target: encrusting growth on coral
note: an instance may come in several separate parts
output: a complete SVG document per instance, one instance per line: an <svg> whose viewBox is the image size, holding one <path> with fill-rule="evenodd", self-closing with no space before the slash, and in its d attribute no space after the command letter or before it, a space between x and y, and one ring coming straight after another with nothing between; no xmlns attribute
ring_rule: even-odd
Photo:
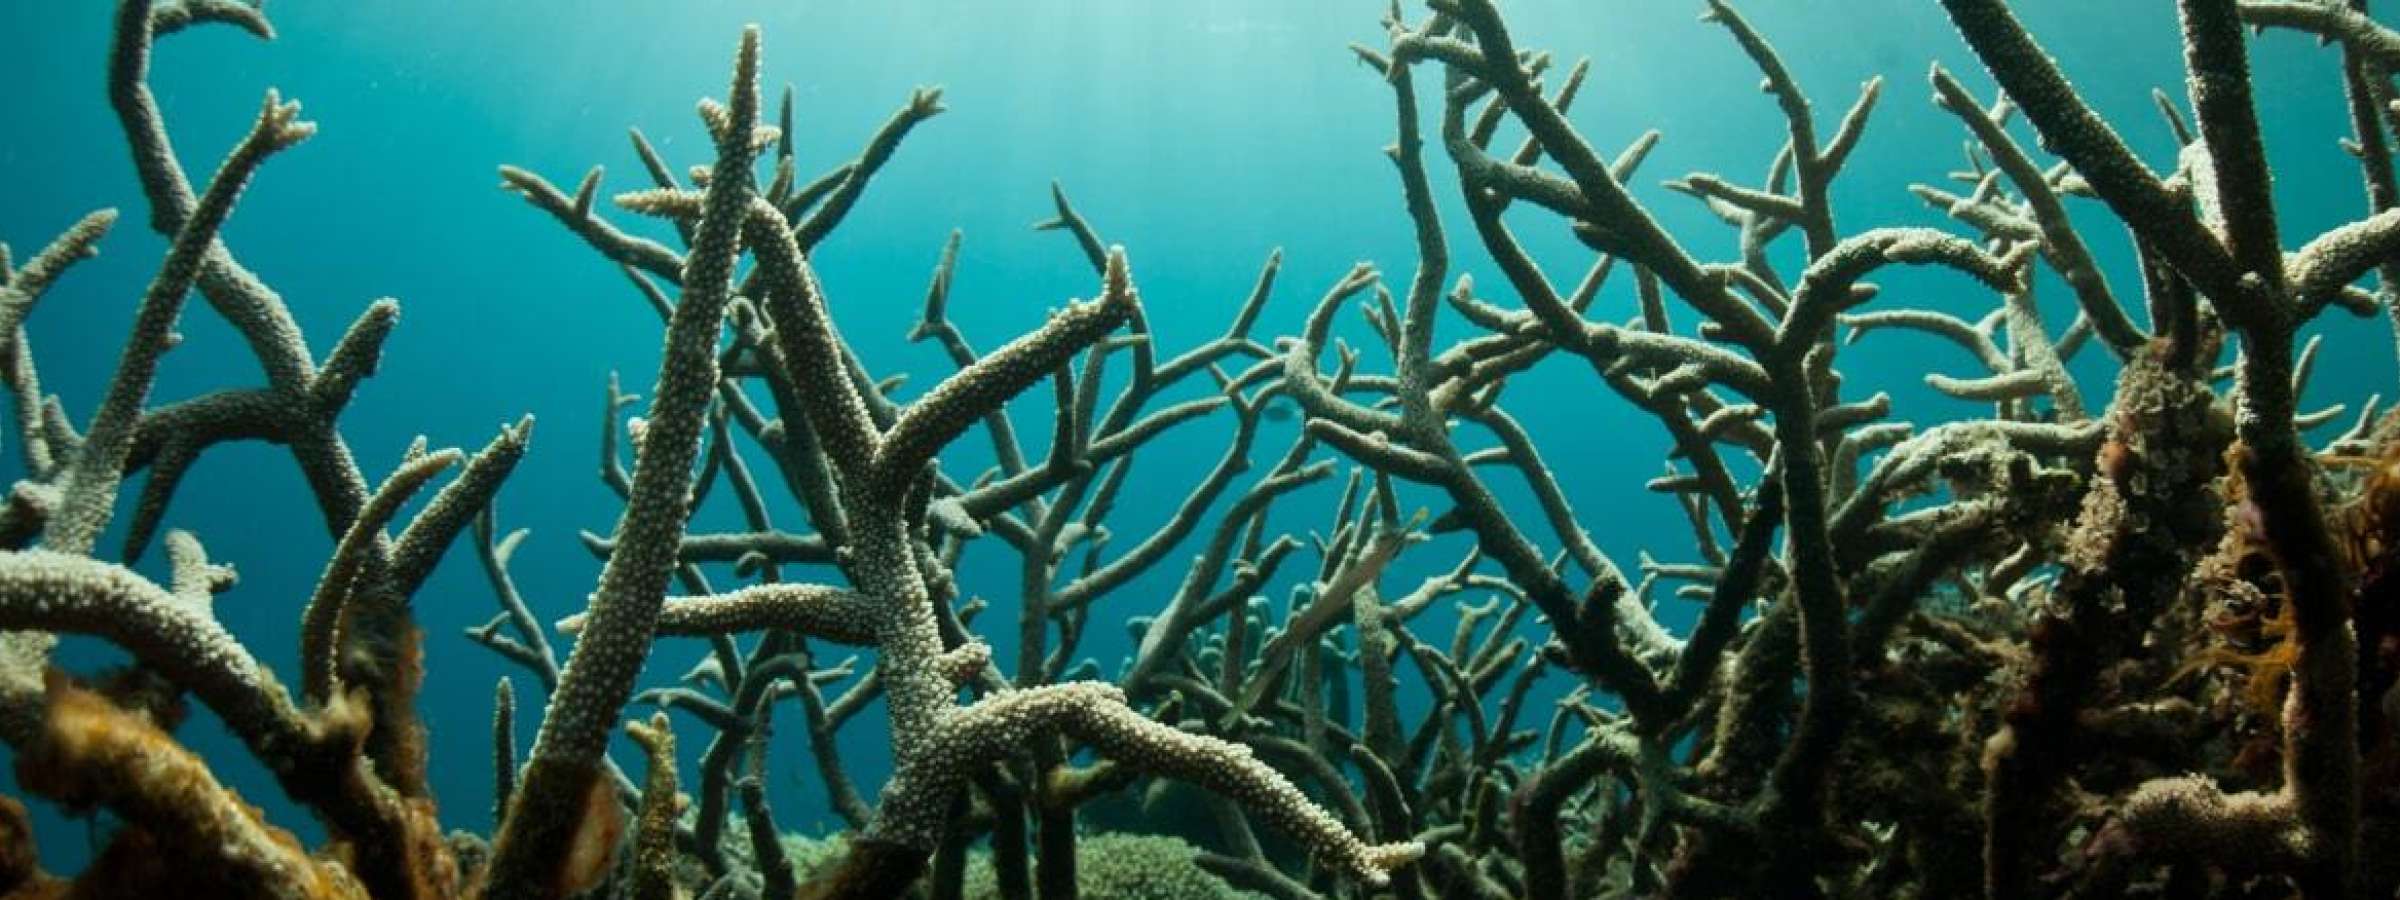
<svg viewBox="0 0 2400 900"><path fill-rule="evenodd" d="M649 723L628 722L625 731L647 755L648 776L643 786L643 802L636 825L631 860L632 876L625 895L633 900L671 900L681 894L674 880L676 823L684 800L678 791L676 741L665 712L654 713Z"/></svg>
<svg viewBox="0 0 2400 900"><path fill-rule="evenodd" d="M319 900L369 897L342 864L310 857L290 834L260 821L257 811L216 781L204 763L155 726L88 691L54 678L43 736L20 750L16 764L18 781L30 791L72 807L107 806L133 826L119 833L74 890L89 896L182 892L211 896Z"/></svg>
<svg viewBox="0 0 2400 900"><path fill-rule="evenodd" d="M1570 117L1592 70L1525 47L1494 0L1435 0L1417 20L1391 6L1381 46L1349 48L1391 100L1392 162L1415 259L1404 283L1363 261L1331 280L1287 336L1253 337L1290 260L1271 252L1222 333L1179 350L1153 327L1126 250L1052 184L1052 217L1096 289L988 350L952 317L972 256L948 233L912 328L954 370L921 388L867 366L817 275L817 254L944 96L915 90L853 158L809 179L796 162L793 90L769 108L760 30L740 34L726 96L698 104L711 158L686 170L634 130L643 187L617 192L597 166L566 190L527 168L501 167L501 184L618 268L664 326L664 352L647 396L606 384L599 479L624 504L612 531L580 539L601 565L588 601L565 608L519 590L495 498L530 448L530 418L470 454L417 440L373 483L336 423L400 323L396 301L373 301L322 358L222 235L242 187L312 132L275 93L213 179L194 191L148 82L156 40L204 24L274 37L261 9L235 0L120 0L107 89L165 250L96 407L77 417L39 381L36 305L100 246L118 215L95 211L21 262L0 246L0 374L22 476L0 504L0 726L27 794L120 823L83 873L45 872L22 804L0 796L0 896L833 898L1316 897L2384 896L2400 884L2400 640L2400 419L2370 397L2347 432L2315 442L2348 408L2303 409L2327 309L2400 322L2400 183L2390 159L2400 35L2356 1L2180 0L2186 96L2155 99L2180 152L2158 170L2080 95L2003 0L1941 2L1999 94L1937 62L1920 87L1966 139L1966 169L1908 189L1949 227L1863 227L1834 200L1894 83L1867 81L1837 118L1822 117L1779 50L1729 2L1700 3L1702 25L1755 68L1781 137L1756 180L1700 171L1664 182L1733 231L1730 259L1667 227L1636 178L1664 144L1654 130L1607 156ZM215 617L214 596L237 586L169 502L204 451L256 439L290 451L333 547L304 603L291 689ZM465 635L530 676L540 703L494 685L492 841L440 827L415 703L425 655L410 600L465 531L498 609ZM1674 450L1648 489L1672 503L1692 556L1613 558L1509 388L1534 366L1569 366L1659 424ZM2304 241L2287 241L2264 146L2246 28L2305 31L2337 53L2366 214ZM159 363L195 293L246 342L265 383L165 401ZM326 837L313 851L240 798L175 738L188 699L208 708ZM1895 331L1963 352L1920 377L1975 414L1921 426L1843 365ZM1210 424L1224 449L1159 520L1127 526L1137 459ZM844 834L826 842L783 835L767 784L799 771ZM1868 280L1921 267L1987 306L1907 307ZM841 752L881 705L891 773L879 788L857 781ZM50 659L60 635L98 637L130 661L78 676ZM1520 234L1561 228L1590 252L1570 284ZM1004 555L1014 584L961 584L958 561L978 541ZM704 644L678 681L648 680L661 636ZM1085 649L1092 627L1123 627L1133 650L1112 665ZM1330 481L1321 530L1293 531L1294 507ZM637 781L607 753L619 726L644 757ZM2090 231L2103 212L2130 233L2130 261ZM2093 353L2116 368L2111 391L2079 382ZM152 542L165 547L164 581L135 568ZM809 759L779 758L776 728L793 729ZM1157 598L1124 590L1153 573L1175 586ZM1013 658L978 637L1013 626ZM677 729L699 749L680 778ZM705 521L727 495L738 523ZM517 717L539 722L520 758ZM1695 604L1688 630L1662 604ZM609 207L660 222L620 227Z"/></svg>

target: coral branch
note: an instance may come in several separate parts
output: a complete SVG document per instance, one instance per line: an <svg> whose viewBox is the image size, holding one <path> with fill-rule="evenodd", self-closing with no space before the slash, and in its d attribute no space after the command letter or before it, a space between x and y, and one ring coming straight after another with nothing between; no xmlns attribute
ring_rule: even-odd
<svg viewBox="0 0 2400 900"><path fill-rule="evenodd" d="M756 151L749 132L757 115L758 32L746 30L736 55L727 128L722 129L704 214L683 274L684 295L669 326L667 345L618 537L593 596L589 623L568 659L537 736L515 806L496 838L486 889L488 898L537 897L558 892L566 845L574 839L575 810L584 806L598 777L609 724L633 689L689 512L690 465L695 461L707 402L718 381L716 346L728 300L740 228L750 200L749 170Z"/></svg>
<svg viewBox="0 0 2400 900"><path fill-rule="evenodd" d="M1359 841L1272 768L1254 759L1247 748L1161 726L1125 709L1123 695L1112 686L1087 681L996 694L947 718L927 741L928 753L904 769L886 790L884 807L872 840L929 841L931 799L955 789L963 771L980 761L993 760L1039 733L1065 731L1111 757L1150 772L1188 780L1234 798L1369 885L1385 884L1390 870L1416 859L1425 849L1415 841L1371 846Z"/></svg>
<svg viewBox="0 0 2400 900"><path fill-rule="evenodd" d="M106 806L129 823L77 888L97 894L112 894L192 891L211 896L289 900L361 900L370 896L341 864L308 856L290 834L263 823L255 810L218 782L203 762L150 723L114 707L98 695L63 683L54 685L43 736L25 748L17 761L18 778L30 789L75 807Z"/></svg>
<svg viewBox="0 0 2400 900"><path fill-rule="evenodd" d="M624 730L646 753L649 774L643 788L643 800L635 830L631 880L624 895L632 900L671 900L678 894L675 882L675 826L682 802L677 790L676 739L664 712L655 714L648 723L628 722Z"/></svg>
<svg viewBox="0 0 2400 900"><path fill-rule="evenodd" d="M135 427L184 299L198 278L205 255L216 245L216 235L251 176L267 158L312 136L315 125L298 120L298 104L286 104L270 89L254 126L226 160L180 229L142 301L117 370L62 485L60 507L45 534L44 547L68 553L88 553L111 516L116 492L135 434Z"/></svg>
<svg viewBox="0 0 2400 900"><path fill-rule="evenodd" d="M783 628L810 636L852 646L872 645L877 639L876 625L882 618L875 599L847 590L823 585L793 584L767 584L717 596L667 599L661 608L654 627L657 634L692 636ZM562 618L557 627L568 635L581 635L588 621L588 613Z"/></svg>

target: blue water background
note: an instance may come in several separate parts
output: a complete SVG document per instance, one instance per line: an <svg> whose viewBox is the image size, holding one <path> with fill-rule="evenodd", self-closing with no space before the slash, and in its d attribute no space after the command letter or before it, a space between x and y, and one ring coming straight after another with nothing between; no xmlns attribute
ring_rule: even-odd
<svg viewBox="0 0 2400 900"><path fill-rule="evenodd" d="M851 157L916 85L944 85L950 112L918 128L815 260L844 331L876 373L911 372L910 396L950 369L933 347L903 342L946 232L965 232L950 313L979 347L995 347L1095 281L1068 238L1027 227L1049 215L1049 182L1060 179L1106 240L1127 246L1164 354L1217 336L1272 247L1285 250L1284 274L1255 334L1290 334L1325 286L1362 258L1403 286L1415 260L1393 170L1380 153L1394 135L1391 93L1344 45L1383 46L1379 2L1189 2L572 4L568 2L275 3L276 43L210 27L166 39L151 76L180 153L196 179L211 171L272 86L303 102L320 135L266 167L225 232L238 257L282 293L319 356L373 298L399 297L402 322L341 425L369 480L381 480L414 436L472 449L527 411L539 418L532 449L500 499L503 528L531 528L513 574L543 619L580 610L600 566L575 536L612 529L620 503L594 476L603 386L611 371L647 392L662 328L610 263L496 184L495 166L520 164L569 189L591 164L608 166L603 194L648 186L624 134L639 125L677 166L709 161L693 100L722 94L738 27L764 23L767 89L794 84L801 173L810 176ZM108 205L127 212L102 252L54 289L29 324L46 386L83 422L107 381L135 303L161 252L103 89L110 3L0 2L0 236L24 259L83 212ZM1731 259L1734 233L1659 181L1699 170L1756 185L1782 137L1783 121L1732 41L1685 2L1527 0L1507 8L1521 45L1592 57L1592 76L1572 117L1605 154L1655 126L1666 136L1633 183L1654 212L1703 258ZM1988 99L1991 89L1932 2L1759 0L1744 7L1812 95L1824 134L1871 75L1888 78L1883 106L1834 193L1845 231L1886 224L1950 225L1903 190L1962 167L1962 129L1930 103L1925 69L1938 58ZM287 681L296 664L295 621L332 543L286 452L249 443L215 448L188 477L166 524L195 531L242 579L216 606L227 626ZM1691 559L1692 540L1673 502L1640 486L1661 471L1663 431L1563 357L1519 378L1506 399L1539 441L1585 524L1617 562ZM459 635L496 611L470 546L457 546L416 600L429 666L421 707L434 744L433 780L447 825L489 832L491 695L495 678L513 677L520 697L519 747L530 745L541 694L532 678ZM2287 33L2252 43L2288 241L2356 217L2363 207L2340 104L2337 53ZM2174 148L2147 95L2154 85L2182 94L2170 4L2038 2L2022 15L2141 154L2163 167ZM1890 390L1899 417L1925 424L1975 411L1922 388L1924 373L1974 374L1971 359L1932 339L1885 333L1844 354L1847 399ZM1113 524L1119 552L1160 523L1222 452L1227 426L1190 425L1145 449ZM195 297L152 402L260 383L257 366L233 334ZM2393 383L2389 328L2335 314L2309 403L2355 402ZM1098 606L1083 650L1113 673L1130 645L1119 622L1154 611L1180 580L1196 539ZM198 715L179 734L246 797L312 841L322 835L211 717ZM820 832L834 825L789 711L768 788L786 829ZM1015 556L990 540L968 552L962 589L995 602L979 631L1013 664ZM1427 152L1460 273L1505 305L1516 301L1474 244L1437 142ZM1886 301L1981 317L1995 299L1952 275L1885 276ZM1512 218L1563 289L1590 260L1555 218L1525 209ZM855 721L841 740L851 773L871 795L888 770L880 709ZM2119 296L2138 304L2139 285L2121 229L2077 201ZM36 803L45 862L71 872L86 854L84 829ZM1384 583L1395 594L1459 558L1465 539L1451 534L1409 554ZM1275 525L1298 534L1324 529L1339 478L1283 501ZM663 641L644 681L670 682L703 652L694 641ZM1237 492L1281 454L1297 424L1268 422ZM1032 455L1047 441L1047 390L1036 390L1017 422ZM946 458L962 480L989 463L988 443L974 432ZM1557 546L1512 477L1490 476L1544 546ZM2111 367L2091 350L2075 366L2095 408L2105 399ZM1633 314L1630 278L1615 279L1594 314L1619 321ZM722 490L695 521L695 531L742 528ZM2072 318L2064 287L2050 280L2042 291L2054 332ZM770 480L777 525L804 527L798 507ZM85 669L114 655L79 640L62 657ZM687 773L708 732L679 717ZM1280 608L1290 582L1316 562L1301 553L1269 594ZM1444 644L1454 613L1430 612L1418 633ZM1696 610L1670 596L1659 616L1681 630ZM1437 347L1471 334L1445 311ZM1430 139L1439 103L1427 77L1421 91ZM1354 345L1376 346L1347 312L1342 331ZM1406 503L1444 509L1435 495L1412 490ZM164 580L156 547L139 567ZM0 476L19 475L9 446Z"/></svg>

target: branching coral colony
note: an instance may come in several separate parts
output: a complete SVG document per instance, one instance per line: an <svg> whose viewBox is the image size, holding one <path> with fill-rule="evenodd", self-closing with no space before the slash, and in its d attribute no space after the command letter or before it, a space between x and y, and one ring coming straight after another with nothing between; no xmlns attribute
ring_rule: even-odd
<svg viewBox="0 0 2400 900"><path fill-rule="evenodd" d="M779 126L761 126L759 35L742 35L727 101L701 103L716 159L681 176L635 131L652 186L615 203L671 222L682 250L630 234L600 217L597 169L571 194L513 167L504 182L617 265L666 321L666 352L645 415L615 425L637 398L609 385L601 474L625 502L588 607L557 624L575 640L563 663L508 567L523 532L502 534L490 503L530 436L516 424L472 456L416 446L373 488L333 424L397 320L393 302L372 304L322 361L311 357L284 305L217 236L244 182L311 130L277 97L196 196L145 82L155 38L213 23L271 35L263 13L230 0L122 1L109 88L168 255L142 301L114 380L81 431L39 384L24 324L34 302L111 227L113 213L90 215L20 267L0 263L0 357L25 473L0 513L1 728L28 792L123 820L99 862L71 881L40 870L21 805L0 804L8 896L509 897L1068 897L1099 894L1454 897L1729 896L2388 896L2399 883L2400 744L2400 424L2373 409L2321 447L2302 441L2342 413L2298 409L2313 353L2296 336L2331 306L2372 317L2395 306L2355 282L2400 283L2400 187L2389 153L2400 42L2361 3L2181 0L2192 117L2159 95L2183 150L2164 176L2134 156L1998 0L1942 0L2004 94L1988 102L1936 66L1931 95L1967 132L1970 170L1913 191L1966 229L1837 229L1829 194L1883 89L1871 82L1828 132L1772 47L1723 2L1705 9L1762 71L1790 134L1756 186L1698 173L1670 182L1738 231L1739 260L1697 260L1626 189L1656 134L1606 160L1567 120L1585 68L1546 88L1550 57L1520 49L1491 0L1445 0L1356 55L1393 88L1397 166L1419 258L1397 294L1361 264L1273 349L1250 336L1281 263L1272 255L1223 336L1163 358L1125 256L1057 194L1057 218L1098 276L1097 297L986 353L945 316L958 236L945 249L912 339L938 341L958 370L906 403L850 352L808 260L940 95L919 91L851 162L807 183L795 172L788 91ZM181 475L207 447L244 439L289 447L337 544L305 613L296 698L213 619L210 600L235 580L185 531L165 531L166 584L92 556L127 474L147 469L120 554L130 564L153 540ZM412 703L421 657L408 599L455 537L468 529L502 610L468 636L526 669L550 698L520 767L510 681L496 692L497 837L441 834ZM1700 559L1620 569L1591 539L1502 395L1510 377L1558 353L1581 358L1607 389L1660 420L1676 447L1659 490L1686 511ZM2244 26L2311 31L2340 52L2368 215L2286 251L2249 89ZM1932 334L1964 349L1975 374L1926 381L1993 414L1920 429L1892 418L1889 397L1844 395L1837 341L1897 328ZM1145 443L1205 418L1231 420L1224 456L1162 526L1125 548L1107 525ZM330 837L312 853L235 796L171 738L186 693L213 709ZM149 405L155 366L194 290L249 340L267 384ZM781 702L796 701L827 804L852 830L832 847L785 843L764 800L764 737ZM1098 603L1196 537L1180 587L1135 622L1139 645L1113 682L1076 651ZM988 537L1020 558L1017 659L995 661L950 571L967 543ZM1452 280L1425 150L1428 130L1456 172L1473 235L1517 298L1506 305ZM1305 546L1268 525L1271 506L1349 464L1346 486L1288 608L1257 599ZM1996 298L1981 319L1877 305L1865 277L1894 264L1951 269ZM2149 325L2129 314L2067 206L2097 199L2131 232ZM1522 248L1504 214L1521 201L1559 217L1597 256L1566 292ZM870 802L836 754L835 734L878 698L888 710L895 775ZM1427 531L1468 531L1475 550L1437 578L1388 594L1383 573ZM704 636L711 648L679 686L634 691L654 634ZM132 652L125 669L78 679L47 664L56 633L96 634ZM1077 840L1133 797L1185 824L1183 839ZM1322 363L1339 309L1360 298L1394 370L1372 375L1348 345ZM1019 439L1008 401L1048 380L1055 403L1043 459ZM2093 347L2122 364L2108 406L2093 411L2065 363ZM697 785L680 795L670 710L703 725ZM1307 416L1293 444L1254 460L1262 417L1281 401ZM624 727L647 757L639 784L604 754L630 703L659 710ZM750 457L767 458L812 530L782 531ZM1641 305L1623 325L1591 319L1593 298L1623 268ZM1485 480L1494 471L1530 484L1536 529L1512 518ZM940 454L980 430L998 465L960 478ZM686 521L712 490L731 492L744 521L719 532ZM1662 629L1650 606L1661 591L1703 604L1689 634ZM1576 685L1546 724L1526 720L1526 697L1546 678ZM2033 296L2056 276L2078 314L2054 331ZM1446 308L1482 332L1436 354L1431 332ZM1396 693L1405 668L1430 689L1431 709L1404 716ZM460 472L393 538L405 502L453 467ZM1445 642L1410 627L1442 602L1461 610ZM1778 271L1767 248L1796 230L1804 266ZM2059 162L2043 164L2007 128L2021 115ZM1404 490L1449 501L1431 520L1402 514ZM1424 124L1417 76L1437 76L1438 125ZM825 645L871 649L872 663L820 664ZM1511 122L1525 134L1513 153L1490 149ZM1669 294L1701 320L1678 333Z"/></svg>

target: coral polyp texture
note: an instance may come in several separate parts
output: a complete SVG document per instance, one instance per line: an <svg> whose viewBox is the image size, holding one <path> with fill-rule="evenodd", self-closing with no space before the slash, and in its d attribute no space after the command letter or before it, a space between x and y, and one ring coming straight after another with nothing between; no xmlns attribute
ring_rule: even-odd
<svg viewBox="0 0 2400 900"><path fill-rule="evenodd" d="M964 238L953 230L906 335L843 329L818 253L945 96L917 89L851 159L806 176L790 87L774 105L761 84L787 70L758 26L735 35L730 84L696 109L708 146L684 169L636 129L640 185L610 187L597 167L567 190L527 167L501 166L502 187L531 205L522 240L579 244L618 270L665 327L649 390L606 383L598 472L619 507L580 599L521 591L514 565L528 540L494 505L535 452L529 415L470 453L413 442L380 478L362 466L339 421L401 327L397 301L372 302L321 356L227 230L243 191L315 131L273 90L212 177L196 183L172 147L149 68L158 41L210 25L275 38L265 11L239 0L119 0L105 66L107 93L163 251L92 409L43 391L35 349L94 357L114 339L47 329L34 308L120 227L115 210L92 212L18 264L0 247L0 364L20 474L0 511L0 719L23 799L0 801L0 896L348 898L1026 898L2389 897L2400 883L2400 413L2302 406L2327 330L2400 328L2400 183L2391 156L2400 37L2356 0L2178 0L2185 90L2154 95L2177 153L2139 156L2003 0L1940 0L1969 53L1910 85L1871 80L1827 118L1770 38L1722 0L1694 8L1754 69L1781 122L1757 182L1701 171L1665 182L1665 203L1696 202L1729 232L1681 232L1635 179L1673 148L1652 131L1609 154L1569 114L1611 87L1529 43L1493 0L1441 0L1384 14L1380 42L1349 47L1387 120L1408 258L1350 266L1279 337L1262 330L1287 259L1277 250L1204 339L1153 328L1139 242L1112 244L1055 183L1049 220L1091 290L989 350L950 314ZM1574 372L1587 394L1655 421L1672 453L1639 495L1668 498L1674 560L1617 561L1569 495L1579 465L1512 409L1510 387L1537 366ZM251 597L203 546L210 519L170 505L201 455L243 441L288 451L330 548L308 597ZM2364 198L2318 235L2292 234L2268 161L2252 47L2282 30L2314 35L2341 64L2328 131L2357 160ZM513 671L494 688L489 799L490 835L445 825L430 772L453 751L418 718L430 642L480 645ZM264 383L191 393L165 368L194 294L255 354ZM1928 100L1965 168L1858 172L1879 109L1904 94ZM498 608L462 638L416 625L432 573L463 539ZM281 674L217 616L218 601L291 604L298 666ZM1890 386L1844 372L1844 357L1902 332L1957 354ZM1134 461L1222 440L1215 462L1146 509ZM272 782L236 789L177 733L221 726ZM1948 225L1864 225L1834 198L1905 189ZM920 390L870 367L869 343L928 343L950 367ZM34 839L61 815L97 816L90 860L48 871ZM787 834L768 798L795 786L821 816L817 836ZM63 641L96 639L121 651L113 668L70 672ZM1872 277L1950 292L1938 309L1885 297ZM1933 400L1915 422L1886 387Z"/></svg>

